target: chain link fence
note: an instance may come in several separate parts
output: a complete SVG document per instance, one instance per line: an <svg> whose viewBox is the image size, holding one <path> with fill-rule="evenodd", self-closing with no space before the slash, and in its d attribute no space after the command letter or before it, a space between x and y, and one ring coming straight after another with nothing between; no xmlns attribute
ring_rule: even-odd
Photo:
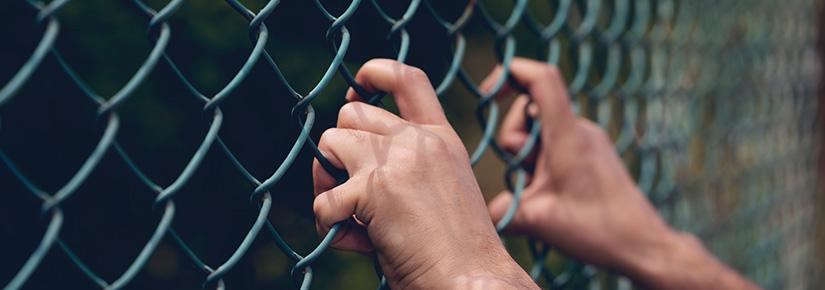
<svg viewBox="0 0 825 290"><path fill-rule="evenodd" d="M311 199L307 189L289 182L292 176L306 176L312 157L317 157L328 171L343 181L346 175L327 163L313 141L330 122L346 88L351 86L372 104L394 108L385 95L370 93L354 81L350 68L371 57L389 57L426 68L460 135L464 136L486 195L503 186L520 196L527 172L520 165L534 142L513 156L500 149L494 139L500 116L499 100L492 98L507 82L506 72L490 91L481 91L476 80L490 70L478 64L495 62L507 69L514 56L527 56L558 65L565 76L577 111L608 129L640 187L674 227L697 234L715 254L766 289L816 289L820 287L816 246L819 193L820 131L818 87L821 79L818 20L819 3L812 0L773 1L749 0L713 1L641 0L473 1L451 4L417 0L401 3L355 0L345 3L287 4L277 0L244 4L236 0L209 5L177 0L116 6L132 16L141 16L146 34L141 54L106 51L132 65L95 71L105 56L64 57L59 40L85 33L61 22L65 9L68 18L84 18L71 7L96 4L56 0L22 2L3 9L24 24L20 53L10 55L0 94L0 144L0 186L6 199L3 236L11 240L3 264L5 289L46 286L54 274L88 278L67 284L108 289L152 287L145 272L163 277L164 257L180 255L202 272L174 288L234 288L232 280L250 278L236 272L276 268L263 274L281 276L294 288L309 289L313 282L334 276L323 258L338 227L320 241L289 238L296 231L313 235L312 218L294 212L294 206L279 206L286 191ZM552 289L629 289L631 283L557 254L549 246L507 240L535 280ZM217 38L211 45L248 40L246 52L223 82L197 73L198 43L178 43L177 26L189 41L198 31L222 30L220 19L206 19L206 29L194 26L185 10L209 6L247 26L246 37ZM75 251L76 245L98 241L123 251L124 237L68 227L72 217L88 210L123 216L140 206L142 215L128 223L143 225L128 259L97 257L88 262L91 250ZM202 125L179 134L167 134L165 141L191 144L175 154L131 153L148 144L128 132L129 125L189 117ZM187 215L185 209L221 206L224 199L252 199L232 236L219 233L187 231L209 217ZM260 124L232 104L272 98L263 114L280 116L272 138L256 133L260 125L232 124L234 118ZM291 21L302 17L311 12L318 27L309 45L279 41L277 31L297 29L276 21L279 16ZM50 113L91 119L72 126L81 133L52 132L61 126L31 127ZM136 101L158 91L173 91L174 98L190 101L171 105L187 107L188 113L166 113L159 104ZM130 198L128 209L115 197L85 199L81 196L112 189L139 192L146 198ZM126 74L118 86L86 80L85 75L109 74ZM265 248L277 247L281 268L265 262L245 265L250 256L275 257ZM368 41L357 37L365 26L377 26L381 36ZM26 98L41 98L44 93L72 100L27 103ZM41 135L55 134L60 143L36 146ZM95 17L103 23L120 16L103 8ZM504 171L504 184L490 185L484 178ZM39 223L18 219L18 211L41 216ZM205 244L223 244L202 260ZM247 143L279 144L277 152ZM230 185L214 189L208 179L224 180ZM68 145L74 138L95 140L78 146ZM245 90L257 81L270 89ZM231 135L233 131L252 131L247 138ZM55 156L36 148L60 148ZM119 36L103 34L95 38L119 40ZM120 171L120 177L109 179L108 170ZM163 125L146 131L163 135ZM26 190L38 200L35 207L25 194ZM385 288L382 278L369 282ZM60 154L83 155L74 160ZM380 54L366 46L382 47ZM507 217L497 227L506 228Z"/></svg>

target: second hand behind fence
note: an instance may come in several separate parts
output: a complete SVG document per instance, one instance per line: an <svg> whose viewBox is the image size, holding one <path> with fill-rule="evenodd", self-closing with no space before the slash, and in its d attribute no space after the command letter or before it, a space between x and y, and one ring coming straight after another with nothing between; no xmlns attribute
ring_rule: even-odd
<svg viewBox="0 0 825 290"><path fill-rule="evenodd" d="M641 188L669 222L677 228L696 233L719 255L766 289L809 289L816 285L813 233L817 196L819 131L816 86L820 79L819 58L815 44L817 3L806 0L781 1L575 0L551 1L551 17L533 15L527 0L508 1L509 12L490 11L490 1L470 0L457 18L450 20L437 4L426 0L411 0L398 17L391 15L379 1L351 0L340 14L331 11L319 0L313 1L328 27L323 37L332 58L313 87L305 93L297 90L279 67L279 57L266 48L274 41L266 22L279 8L280 0L270 0L257 12L236 0L226 0L226 6L247 22L252 51L228 83L210 94L191 80L168 51L175 27L169 23L186 1L172 0L157 9L139 0L134 0L135 12L145 17L150 50L140 66L114 95L104 96L74 70L79 65L62 55L55 42L63 35L59 12L66 7L84 3L59 0L48 2L28 1L36 16L31 23L43 32L29 58L0 89L0 111L13 102L47 58L51 58L86 97L84 101L94 105L104 129L95 147L66 183L55 192L47 192L17 166L14 156L0 149L0 160L17 181L42 201L42 213L50 218L38 245L3 289L19 289L32 279L49 279L34 274L46 256L61 250L90 281L104 289L122 289L137 277L165 237L170 239L206 277L192 284L218 289L227 289L226 275L236 267L258 237L265 234L293 263L290 275L299 289L309 289L316 276L312 266L328 249L340 226L335 226L309 253L297 253L272 223L273 194L293 163L309 161L299 158L299 152L309 148L325 168L343 182L347 174L331 166L310 136L317 119L314 103L338 76L373 105L380 105L385 94L369 92L357 83L345 63L355 31L347 29L359 9L374 9L389 28L384 45L394 48L398 62L407 62L412 42L428 41L428 35L412 35L407 28L412 21L435 21L451 43L443 46L444 73L432 82L440 98L447 100L449 88L460 86L478 99L474 112L483 133L477 145L469 149L474 167L489 150L505 164L505 185L518 198L524 190L529 172L521 165L535 145L539 126L533 126L530 142L515 155L504 152L494 140L501 113L496 95L509 82L508 67L524 41L514 30L525 28L539 60L558 65L568 80L569 94L578 113L594 120L612 133L617 151L625 157ZM139 253L118 277L107 281L61 238L64 216L62 205L77 194L106 154L115 154L155 197L155 211L160 218ZM119 142L122 108L159 68L168 68L211 120L202 140L176 179L166 185L150 178ZM175 196L190 183L207 154L222 154L254 190L249 193L257 215L233 251L220 263L208 266L172 225L176 215ZM220 134L225 118L220 106L234 98L248 97L235 94L257 66L265 66L284 90L277 98L294 98L295 106L271 114L289 114L300 129L290 148L267 176L254 176ZM610 278L598 269L567 258L553 270L546 261L553 251L550 246L528 241L533 264L527 269L532 277L552 289L581 289L591 287L630 288L623 279ZM483 91L470 75L467 32L474 23L495 40L491 54L504 72L489 90ZM516 201L496 229L505 229L519 205ZM0 132L16 124L0 123ZM382 278L378 288L388 287Z"/></svg>

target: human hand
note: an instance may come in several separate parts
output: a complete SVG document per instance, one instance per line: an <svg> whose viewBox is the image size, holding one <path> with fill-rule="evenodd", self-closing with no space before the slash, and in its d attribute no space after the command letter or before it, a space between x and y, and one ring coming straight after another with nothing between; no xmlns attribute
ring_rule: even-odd
<svg viewBox="0 0 825 290"><path fill-rule="evenodd" d="M341 108L336 127L324 132L318 147L334 166L345 169L351 177L341 185L315 161L313 171L315 193L314 210L319 234L325 235L334 224L354 218L357 222L345 224L331 245L335 248L362 252L377 251L379 262L392 289L499 288L532 288L537 287L510 257L500 242L489 218L484 200L471 169L466 149L448 122L426 75L419 69L388 60L371 60L359 70L355 79L369 91L386 91L394 96L400 112L400 117L382 109L360 102L361 98L351 89L347 95L348 103Z"/></svg>
<svg viewBox="0 0 825 290"><path fill-rule="evenodd" d="M553 66L529 60L517 59L512 62L511 72L514 79L525 88L532 99L531 104L526 96L520 96L514 103L500 130L499 142L504 149L515 154L523 147L529 136L527 112L542 123L540 145L527 161L534 169L530 182L523 192L522 203L508 228L510 232L531 236L553 246L581 261L628 275L638 283L656 289L706 289L710 288L741 289L755 287L728 269L705 251L700 242L691 236L672 230L660 217L630 177L606 133L594 123L576 116L572 111L567 92L559 73ZM502 193L490 203L490 213L495 222L502 218L512 202L512 193ZM488 85L501 75L500 67L484 82ZM508 88L503 94L513 91Z"/></svg>

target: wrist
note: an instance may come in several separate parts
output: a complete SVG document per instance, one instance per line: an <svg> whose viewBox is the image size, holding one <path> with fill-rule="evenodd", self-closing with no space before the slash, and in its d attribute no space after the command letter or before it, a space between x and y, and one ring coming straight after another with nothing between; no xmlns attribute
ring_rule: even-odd
<svg viewBox="0 0 825 290"><path fill-rule="evenodd" d="M672 230L667 235L663 236L660 243L653 248L645 255L638 257L633 263L628 274L634 282L647 289L708 289L712 288L725 289L759 289L719 261L705 249L701 242L693 235Z"/></svg>
<svg viewBox="0 0 825 290"><path fill-rule="evenodd" d="M493 230L490 235L483 234L484 238L479 237L459 243L431 243L415 255L419 257L428 257L423 260L414 261L407 260L406 265L402 264L393 266L382 263L384 273L390 281L391 288L396 289L539 289L529 276L512 258ZM383 260L379 255L379 261Z"/></svg>
<svg viewBox="0 0 825 290"><path fill-rule="evenodd" d="M678 272L680 269L685 272L694 271L697 269L692 266L695 255L706 255L696 249L695 238L689 235L670 230L665 234L661 235L661 238L654 243L649 245L644 254L633 257L628 257L630 265L628 275L636 283L651 289L671 289L669 284L679 276L685 274Z"/></svg>
<svg viewBox="0 0 825 290"><path fill-rule="evenodd" d="M456 268L458 271L452 274L453 278L449 279L450 283L445 289L539 289L535 283L521 267L518 263L515 262L497 238L495 245L479 253L474 262L470 263L466 263L464 267Z"/></svg>
<svg viewBox="0 0 825 290"><path fill-rule="evenodd" d="M475 267L468 267L454 274L451 279L448 279L449 283L444 289L539 289L537 285L527 274L506 252L503 248L504 256L493 255L493 259L486 261Z"/></svg>
<svg viewBox="0 0 825 290"><path fill-rule="evenodd" d="M536 283L524 275L526 277L502 277L498 275L486 274L482 274L480 275L465 275L455 277L450 285L442 289L469 289L473 290L478 289L539 289Z"/></svg>

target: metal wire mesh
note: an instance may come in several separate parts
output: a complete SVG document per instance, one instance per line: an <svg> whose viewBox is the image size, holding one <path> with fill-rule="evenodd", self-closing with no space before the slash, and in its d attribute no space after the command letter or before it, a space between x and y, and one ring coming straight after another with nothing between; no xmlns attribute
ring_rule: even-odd
<svg viewBox="0 0 825 290"><path fill-rule="evenodd" d="M337 16L317 0L317 9L329 23L325 38L333 58L314 87L306 93L298 92L278 67L278 57L266 50L270 35L265 21L279 7L280 1L270 0L256 13L237 0L227 0L227 5L248 22L253 50L232 79L215 94L204 94L175 63L175 57L167 53L173 27L168 22L184 1L172 0L157 10L139 0L133 2L148 21L147 30L152 47L139 69L113 96L105 97L83 80L55 46L61 27L57 13L71 2L63 0L28 2L38 14L31 24L41 28L42 37L29 58L0 90L0 110L12 103L46 58L52 58L98 110L98 121L106 125L95 147L65 185L53 192L43 191L0 147L0 158L14 177L42 202L42 211L50 220L36 248L4 288L19 289L30 279L48 279L33 274L53 248L59 248L94 284L105 289L121 289L136 277L166 236L208 277L192 283L224 290L224 275L233 270L258 236L265 235L294 263L291 274L301 289L308 289L313 279L312 264L322 255L337 232L337 226L311 251L303 256L292 249L269 220L273 201L271 192L295 162L310 162L298 158L301 149L310 148L326 169L343 181L347 176L327 163L310 136L316 117L313 103L337 74L372 104L380 105L383 94L370 93L356 83L344 62L352 39L347 26L357 9L370 5L391 27L385 44L397 48L396 60L406 61L411 42L427 41L427 35L409 35L406 25L428 13L453 43L444 48L445 74L432 82L439 96L446 99L448 89L459 84L479 99L474 112L483 131L479 144L470 150L474 166L490 150L506 164L506 185L518 197L525 185L525 171L520 164L535 142L531 142L516 155L507 154L493 141L499 116L499 102L492 97L508 82L507 70L525 36L513 33L520 26L530 31L530 42L537 44L537 59L559 65L568 80L570 95L579 114L594 119L612 133L617 147L644 191L674 227L699 234L713 252L767 289L815 289L814 233L818 175L819 140L817 84L821 78L816 40L817 4L811 0L776 1L566 0L552 1L552 17L532 16L527 0L514 0L504 21L495 20L485 1L468 1L463 13L454 20L447 19L433 2L411 0L399 18L392 17L378 1L354 0ZM115 154L156 197L156 210L161 218L139 254L120 276L110 282L101 277L60 238L64 215L60 205L73 197L106 154ZM196 151L174 181L164 186L144 173L118 141L121 107L160 65L169 66L175 77L202 105L211 122ZM175 217L175 195L188 184L210 150L226 157L254 189L250 198L257 203L257 216L244 237L223 263L207 266L171 225ZM267 178L254 177L219 135L224 119L220 105L232 96L260 63L268 67L288 95L298 102L292 107L272 114L290 114L301 129L290 149ZM533 241L529 242L534 263L528 272L553 289L596 287L630 287L624 280L606 282L598 269L567 259L557 272L544 263L552 250ZM482 25L495 40L494 53L505 72L490 91L481 91L466 69L468 63L466 30L470 24ZM16 124L1 123L0 131ZM506 228L508 217L496 226ZM534 125L533 140L539 131Z"/></svg>

